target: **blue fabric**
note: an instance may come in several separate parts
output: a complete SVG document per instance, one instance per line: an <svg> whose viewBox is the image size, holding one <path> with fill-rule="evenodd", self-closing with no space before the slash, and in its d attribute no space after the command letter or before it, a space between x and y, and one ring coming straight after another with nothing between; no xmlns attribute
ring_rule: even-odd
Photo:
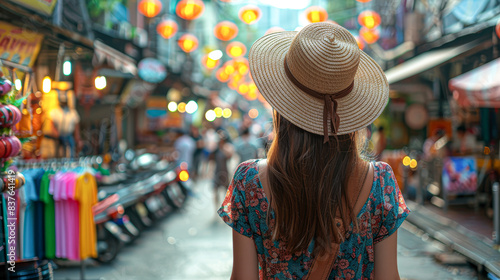
<svg viewBox="0 0 500 280"><path fill-rule="evenodd" d="M255 243L258 255L260 279L302 279L307 275L314 259L313 251L314 247L314 239L309 245L307 250L292 254L287 251L285 242L279 239L273 240L266 221L269 212L269 224L275 224L275 216L272 208L268 213L268 202L258 176L257 160L250 160L239 165L227 192L225 200L218 212L223 221L239 233L252 239ZM328 279L373 279L374 263L374 245L391 235L397 230L409 213L390 166L386 163L376 162L374 166L374 175L372 187L369 197L358 215L359 231L355 230L352 223L348 229L346 239L340 246L339 254Z"/></svg>
<svg viewBox="0 0 500 280"><path fill-rule="evenodd" d="M40 212L40 206L37 206L37 203L41 203L39 200L39 184L44 172L44 169L33 169L24 171L22 173L25 177L25 185L20 189L24 189L25 195L26 211L25 209L24 226L23 245L22 247L23 251L22 255L24 259L30 259L38 256L43 250L43 207ZM42 228L41 232L39 231L40 227ZM38 192L37 189L37 181L38 183ZM40 235L42 239L40 243ZM37 245L41 243L41 246Z"/></svg>

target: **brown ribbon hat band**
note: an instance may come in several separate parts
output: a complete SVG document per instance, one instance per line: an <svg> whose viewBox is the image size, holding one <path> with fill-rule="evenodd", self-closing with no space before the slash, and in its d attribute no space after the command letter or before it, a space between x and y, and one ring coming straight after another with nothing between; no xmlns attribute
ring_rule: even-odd
<svg viewBox="0 0 500 280"><path fill-rule="evenodd" d="M331 128L333 133L335 134L339 126L340 122L340 118L337 113L338 103L336 99L344 97L348 95L352 90L354 86L354 81L346 88L338 92L330 94L326 94L315 91L302 84L294 77L289 68L287 63L287 59L285 56L284 62L284 66L285 72L289 80L300 89L304 92L316 98L324 100L323 122L324 138L324 143L329 142L328 121L328 115L330 115L331 121Z"/></svg>

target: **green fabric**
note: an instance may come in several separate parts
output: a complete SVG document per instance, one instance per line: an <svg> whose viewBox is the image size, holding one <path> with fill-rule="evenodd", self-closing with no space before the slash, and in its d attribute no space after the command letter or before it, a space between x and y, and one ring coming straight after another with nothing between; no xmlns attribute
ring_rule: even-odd
<svg viewBox="0 0 500 280"><path fill-rule="evenodd" d="M49 192L50 181L52 177L55 173L54 171L46 171L41 179L40 188L40 200L44 202L45 206L44 209L45 229L45 254L48 259L55 259L55 249L56 245L55 232L55 207L53 197Z"/></svg>

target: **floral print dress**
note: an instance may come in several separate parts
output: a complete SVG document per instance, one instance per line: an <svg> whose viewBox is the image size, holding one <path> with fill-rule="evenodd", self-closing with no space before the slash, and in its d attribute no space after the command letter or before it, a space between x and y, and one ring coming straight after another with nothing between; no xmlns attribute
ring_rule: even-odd
<svg viewBox="0 0 500 280"><path fill-rule="evenodd" d="M258 160L249 160L239 165L229 187L224 201L218 213L222 220L236 231L254 240L258 257L260 279L302 279L307 275L314 259L313 253L314 239L305 251L292 254L288 253L283 241L271 239L266 221L269 205L258 175ZM353 231L352 223L346 235L346 239L340 246L339 254L328 279L373 279L374 265L374 245L394 233L400 226L410 211L407 207L396 181L393 171L387 163L381 162L374 162L374 176L370 195L358 215L359 231ZM274 225L274 212L270 211L269 224Z"/></svg>

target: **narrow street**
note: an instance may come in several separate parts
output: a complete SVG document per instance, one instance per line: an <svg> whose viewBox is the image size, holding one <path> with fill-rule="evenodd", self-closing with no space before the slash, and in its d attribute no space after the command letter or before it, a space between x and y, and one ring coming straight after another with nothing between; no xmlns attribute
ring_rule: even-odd
<svg viewBox="0 0 500 280"><path fill-rule="evenodd" d="M114 262L108 265L101 265L87 260L85 272L85 279L90 280L98 279L107 280L132 280L173 279L183 280L208 279L214 280L221 279L229 279L232 265L231 230L221 220L216 217L212 191L210 181L206 180L195 185L195 197L191 197L183 209L173 214L141 235L134 243L123 248ZM444 253L441 247L419 231L410 224L405 223L399 231L398 259L401 278L411 280L446 279L477 279L474 269L466 264L451 266L442 265L435 261L435 255ZM54 273L54 280L73 280L80 279L80 268L76 266L60 266Z"/></svg>

